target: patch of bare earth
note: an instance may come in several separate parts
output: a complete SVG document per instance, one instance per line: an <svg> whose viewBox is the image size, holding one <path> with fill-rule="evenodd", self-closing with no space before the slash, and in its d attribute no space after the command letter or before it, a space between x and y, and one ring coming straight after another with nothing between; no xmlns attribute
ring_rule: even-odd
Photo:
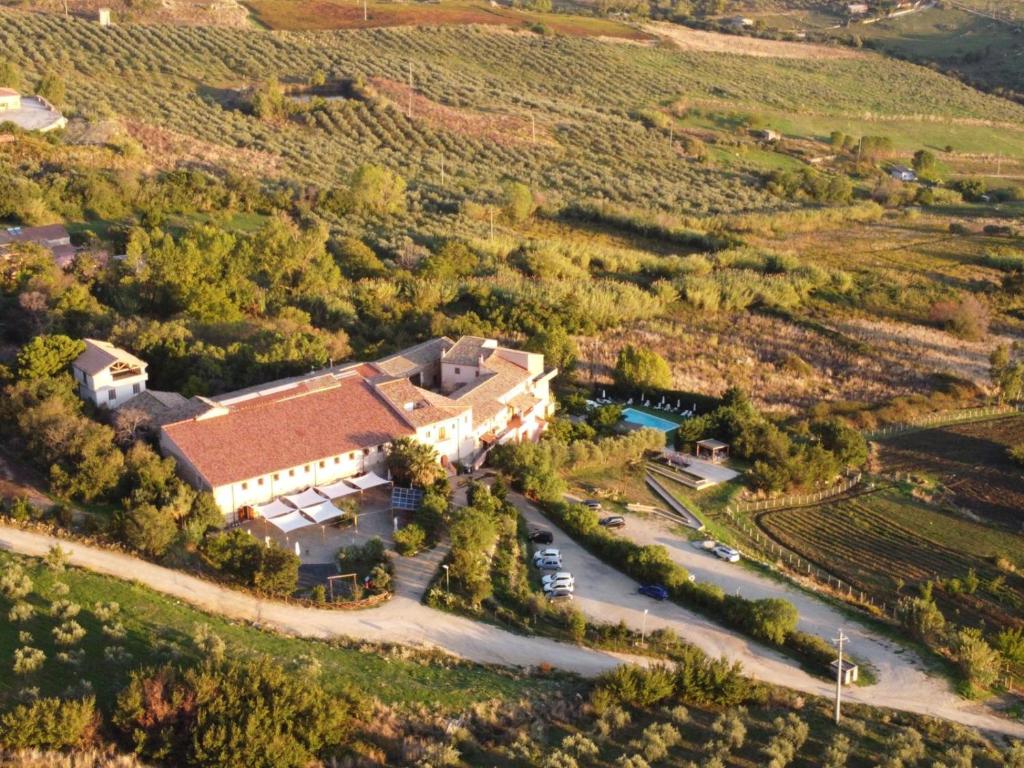
<svg viewBox="0 0 1024 768"><path fill-rule="evenodd" d="M724 34L692 29L679 25L667 23L650 23L643 26L644 31L668 40L683 50L716 53L726 53L768 58L805 59L846 59L863 57L864 53L844 47L834 47L808 43L768 40L745 36Z"/></svg>
<svg viewBox="0 0 1024 768"><path fill-rule="evenodd" d="M527 144L533 142L533 126L530 120L521 116L497 113L482 113L458 109L435 102L412 90L411 107L413 119L421 120L431 125L453 133L486 138L503 145ZM383 78L374 78L370 81L375 89L390 100L397 109L407 112L410 106L410 90L407 85ZM554 139L545 127L538 123L536 127L536 143L555 144Z"/></svg>
<svg viewBox="0 0 1024 768"><path fill-rule="evenodd" d="M123 126L126 133L141 144L153 164L160 167L172 168L184 165L213 170L230 170L247 175L274 176L280 172L280 159L270 154L254 150L222 146L202 141L168 129L139 121L125 120Z"/></svg>

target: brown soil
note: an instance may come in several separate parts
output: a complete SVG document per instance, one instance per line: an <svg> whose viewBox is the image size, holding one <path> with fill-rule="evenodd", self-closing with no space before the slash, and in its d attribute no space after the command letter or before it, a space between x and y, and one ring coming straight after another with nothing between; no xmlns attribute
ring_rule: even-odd
<svg viewBox="0 0 1024 768"><path fill-rule="evenodd" d="M834 47L815 44L768 40L746 36L717 33L691 29L680 25L665 23L651 23L644 26L645 31L670 41L683 50L717 53L727 53L769 58L806 59L843 59L864 57L863 53L844 47Z"/></svg>
<svg viewBox="0 0 1024 768"><path fill-rule="evenodd" d="M273 176L278 174L280 169L280 159L270 154L253 150L226 147L198 140L165 128L134 120L125 120L123 124L126 132L143 146L150 161L156 166L170 168L187 165L214 170L232 170L246 175Z"/></svg>

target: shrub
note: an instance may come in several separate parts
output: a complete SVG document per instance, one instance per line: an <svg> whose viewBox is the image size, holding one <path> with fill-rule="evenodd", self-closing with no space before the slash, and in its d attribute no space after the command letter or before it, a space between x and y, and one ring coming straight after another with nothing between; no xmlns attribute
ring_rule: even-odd
<svg viewBox="0 0 1024 768"><path fill-rule="evenodd" d="M972 685L984 690L992 686L996 680L1001 666L1000 654L986 642L978 629L966 628L958 631L953 644L953 648L957 664L968 682Z"/></svg>
<svg viewBox="0 0 1024 768"><path fill-rule="evenodd" d="M637 389L664 390L672 387L672 374L667 362L656 351L627 344L619 353L614 373L617 383L621 386Z"/></svg>
<svg viewBox="0 0 1024 768"><path fill-rule="evenodd" d="M31 579L17 562L6 567L0 575L0 594L10 600L18 601L31 593L33 586Z"/></svg>
<svg viewBox="0 0 1024 768"><path fill-rule="evenodd" d="M979 340L987 336L989 324L989 315L987 307L974 296L969 295L958 301L951 301L947 300L936 302L931 308L929 317L931 321L958 337L970 340Z"/></svg>
<svg viewBox="0 0 1024 768"><path fill-rule="evenodd" d="M422 527L415 523L410 523L395 533L393 538L397 552L401 555L406 556L413 556L423 549L426 541L426 533Z"/></svg>
<svg viewBox="0 0 1024 768"><path fill-rule="evenodd" d="M207 536L201 549L210 564L228 578L237 583L274 595L287 595L294 591L297 583L300 560L298 556L274 543L269 548L241 529L235 529L230 531Z"/></svg>
<svg viewBox="0 0 1024 768"><path fill-rule="evenodd" d="M63 749L77 746L88 739L96 727L97 721L94 698L88 697L83 699L65 700L54 698L43 698L28 704L17 706L0 718L0 742L9 748Z"/></svg>
<svg viewBox="0 0 1024 768"><path fill-rule="evenodd" d="M631 665L621 665L599 679L598 686L610 694L613 700L632 707L647 708L668 699L675 691L675 682L673 674L669 669L661 666L654 666L647 669Z"/></svg>
<svg viewBox="0 0 1024 768"><path fill-rule="evenodd" d="M40 670L46 659L46 655L42 650L27 646L15 649L13 669L16 674L28 674Z"/></svg>
<svg viewBox="0 0 1024 768"><path fill-rule="evenodd" d="M53 628L52 632L56 643L62 646L69 646L76 645L86 635L86 630L74 620L70 620L62 623L60 626Z"/></svg>

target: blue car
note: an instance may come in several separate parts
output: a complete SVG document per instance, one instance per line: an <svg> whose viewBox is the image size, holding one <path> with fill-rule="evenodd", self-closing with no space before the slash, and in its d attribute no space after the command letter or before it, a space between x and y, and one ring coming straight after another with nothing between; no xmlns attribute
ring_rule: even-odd
<svg viewBox="0 0 1024 768"><path fill-rule="evenodd" d="M669 595L668 591L665 587L658 585L646 585L639 588L639 593L657 600L662 601L668 599Z"/></svg>

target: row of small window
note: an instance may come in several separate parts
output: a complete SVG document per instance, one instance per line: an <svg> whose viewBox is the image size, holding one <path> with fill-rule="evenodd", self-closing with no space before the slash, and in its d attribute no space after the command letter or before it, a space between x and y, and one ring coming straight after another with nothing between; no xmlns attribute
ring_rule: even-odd
<svg viewBox="0 0 1024 768"><path fill-rule="evenodd" d="M384 451L384 446L382 445L372 449L362 449L363 456L369 456L372 452L381 453ZM341 464L342 456L335 456L332 462L336 465ZM318 467L323 470L326 466L326 460L319 460ZM309 473L311 469L311 464L306 464L303 468L303 473ZM296 473L296 469L288 469L288 477L295 477ZM247 490L250 484L246 481L241 483L241 490ZM263 486L265 478L261 477L256 480L257 486ZM353 460L357 457L357 452L352 452L348 454L348 459ZM280 480L280 473L273 473L272 478L275 482Z"/></svg>
<svg viewBox="0 0 1024 768"><path fill-rule="evenodd" d="M136 383L132 385L132 391L133 395L138 395L141 391L141 383ZM112 401L117 398L117 390L113 388L108 391L108 400Z"/></svg>

